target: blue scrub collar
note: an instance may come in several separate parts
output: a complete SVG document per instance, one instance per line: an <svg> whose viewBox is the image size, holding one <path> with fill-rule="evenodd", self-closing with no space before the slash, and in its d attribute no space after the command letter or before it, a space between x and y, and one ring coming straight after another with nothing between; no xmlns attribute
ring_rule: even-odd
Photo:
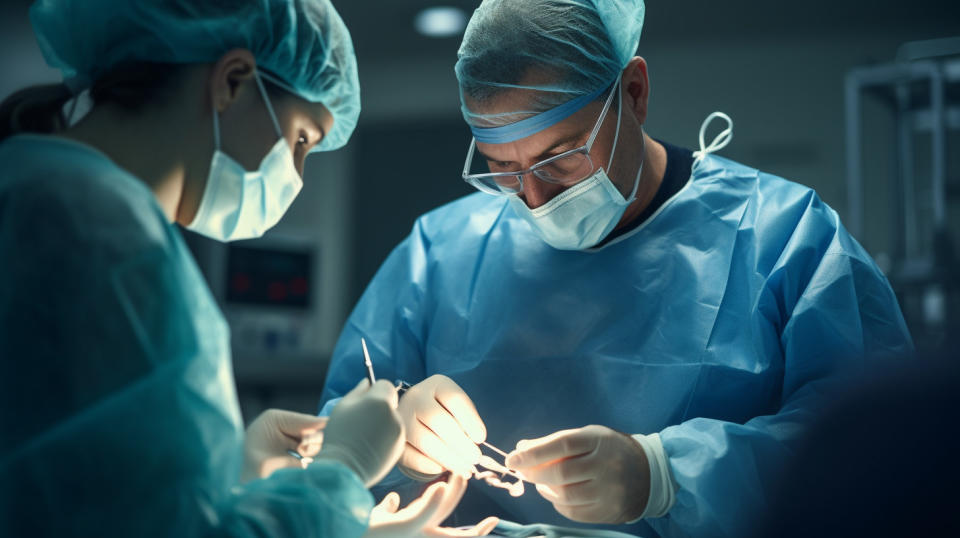
<svg viewBox="0 0 960 538"><path fill-rule="evenodd" d="M581 96L551 109L517 122L497 127L485 128L470 126L471 131L477 142L496 144L512 142L530 136L548 128L566 119L603 94L614 83L613 82L589 94Z"/></svg>

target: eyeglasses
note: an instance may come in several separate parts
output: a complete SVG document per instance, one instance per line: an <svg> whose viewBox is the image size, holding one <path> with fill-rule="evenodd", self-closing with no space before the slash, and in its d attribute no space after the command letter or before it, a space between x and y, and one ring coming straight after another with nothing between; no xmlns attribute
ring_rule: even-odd
<svg viewBox="0 0 960 538"><path fill-rule="evenodd" d="M476 149L476 138L471 140L462 174L464 180L482 192L495 195L511 195L519 193L523 190L523 177L531 173L541 180L551 183L567 186L575 184L589 177L596 169L589 154L604 119L613 101L613 97L620 86L618 79L611 90L598 119L586 143L582 146L551 157L535 164L526 170L508 171L496 171L497 164L486 160L481 156L475 159Z"/></svg>

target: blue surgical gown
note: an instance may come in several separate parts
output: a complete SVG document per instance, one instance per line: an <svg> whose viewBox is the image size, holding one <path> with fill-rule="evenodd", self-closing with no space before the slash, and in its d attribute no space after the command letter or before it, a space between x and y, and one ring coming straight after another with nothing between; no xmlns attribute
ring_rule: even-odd
<svg viewBox="0 0 960 538"><path fill-rule="evenodd" d="M162 536L353 537L363 535L373 499L359 479L337 462L313 464L308 470L286 469L239 486L243 452L243 431L232 376L227 325L176 228L167 222L152 193L142 183L91 148L57 137L17 136L0 144L0 327L0 536Z"/></svg>
<svg viewBox="0 0 960 538"><path fill-rule="evenodd" d="M378 376L414 383L436 373L451 377L474 400L494 445L510 450L517 441L596 423L630 434L659 432L677 490L675 505L665 517L609 528L640 535L738 536L764 512L772 478L813 416L821 394L846 382L845 370L870 367L870 358L912 352L912 344L891 287L868 255L844 229L835 213L810 189L714 155L697 163L687 184L644 224L618 241L595 251L563 251L550 248L510 209L506 199L477 193L423 215L381 267L348 320L333 356L323 400L339 398L364 375L359 338L366 337ZM475 484L514 522L572 525L532 490L516 500L503 491ZM488 514L466 514L465 523Z"/></svg>

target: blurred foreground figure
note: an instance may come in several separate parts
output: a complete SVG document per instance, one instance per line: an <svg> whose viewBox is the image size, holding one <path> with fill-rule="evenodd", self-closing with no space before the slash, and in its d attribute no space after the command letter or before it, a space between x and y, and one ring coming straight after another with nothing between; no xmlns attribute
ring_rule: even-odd
<svg viewBox="0 0 960 538"><path fill-rule="evenodd" d="M913 361L909 369L895 368L883 375L866 375L861 387L850 391L829 408L812 429L783 477L771 511L756 536L761 537L956 536L960 535L960 521L956 516L956 508L960 502L960 465L956 462L960 449L960 355L955 350L935 360Z"/></svg>

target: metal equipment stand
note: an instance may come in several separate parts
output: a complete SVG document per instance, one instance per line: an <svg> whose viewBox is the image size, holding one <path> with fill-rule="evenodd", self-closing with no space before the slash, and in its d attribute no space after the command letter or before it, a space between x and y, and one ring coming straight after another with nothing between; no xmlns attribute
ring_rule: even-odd
<svg viewBox="0 0 960 538"><path fill-rule="evenodd" d="M960 170L948 171L948 136L960 134L960 37L908 43L900 48L895 63L856 68L847 74L845 83L848 213L846 221L853 235L861 239L865 220L871 213L865 206L864 189L883 188L874 181L865 181L862 158L864 149L863 98L869 96L884 104L895 119L895 153L892 165L890 218L892 242L885 267L919 351L924 353L939 350L952 330L960 329L960 265L955 254L954 242L960 234L960 230L952 229L948 212L951 202L960 201ZM920 139L929 140L929 155L918 155L917 148ZM918 166L924 170L923 177L918 177Z"/></svg>

